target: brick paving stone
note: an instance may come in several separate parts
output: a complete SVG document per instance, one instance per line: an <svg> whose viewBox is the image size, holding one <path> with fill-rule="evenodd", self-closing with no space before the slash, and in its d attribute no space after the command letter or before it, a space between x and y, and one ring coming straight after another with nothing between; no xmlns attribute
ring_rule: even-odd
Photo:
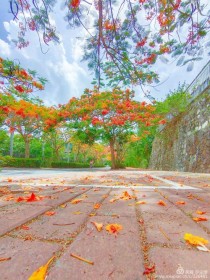
<svg viewBox="0 0 210 280"><path fill-rule="evenodd" d="M170 208L174 208L174 205L164 198L157 192L153 191L154 192L150 192L142 191L143 192L139 192L135 193L136 197L137 197L137 201L144 201L147 203L139 206L144 212L152 213L156 212L159 213L166 214ZM157 204L160 200L161 201L165 202L166 206L161 206Z"/></svg>
<svg viewBox="0 0 210 280"><path fill-rule="evenodd" d="M110 200L117 198L118 198L122 195L124 191L129 191L127 192L131 195L133 195L132 191L129 189L122 189L118 190L112 190L109 196L104 201L101 207L98 209L97 214L98 215L105 215L112 216L110 215L128 216L135 216L135 201L134 199L124 200L120 199L113 202L110 202Z"/></svg>
<svg viewBox="0 0 210 280"><path fill-rule="evenodd" d="M107 195L108 195L108 194L110 190L109 188L94 188L90 190L89 190L87 194L85 192L85 194L78 197L78 198L83 197L81 198L85 197L85 198L84 201L85 202L89 202L87 203L93 202L91 203L96 203L105 198L103 197ZM88 196L86 197L84 196Z"/></svg>
<svg viewBox="0 0 210 280"><path fill-rule="evenodd" d="M155 247L157 248L152 248L149 255L151 259L155 264L156 268L156 273L157 279L206 279L210 279L210 254L208 253L192 250L186 250L167 248L159 248ZM202 275L205 276L207 277L202 277Z"/></svg>
<svg viewBox="0 0 210 280"><path fill-rule="evenodd" d="M184 175L187 177L181 176L161 176L162 178L179 183L180 185L184 184L185 185L189 185L194 187L209 188L210 186L210 177L202 176L203 175L199 176L195 177L196 176L190 176Z"/></svg>
<svg viewBox="0 0 210 280"><path fill-rule="evenodd" d="M25 241L8 237L0 238L0 258L7 257L11 257L11 260L0 262L0 280L25 280L29 278L31 274L35 271L41 266L45 264L53 255L57 251L62 248L60 245L37 241Z"/></svg>
<svg viewBox="0 0 210 280"><path fill-rule="evenodd" d="M0 209L0 235L2 235L13 229L18 226L36 217L41 214L50 209L50 207L46 206L38 206L34 205L24 204L20 203L22 204L14 204L6 206Z"/></svg>
<svg viewBox="0 0 210 280"><path fill-rule="evenodd" d="M96 216L91 218L91 219L83 231L70 246L67 250L55 264L51 269L48 276L48 280L57 280L62 274L62 280L89 280L98 279L103 280L107 279L122 280L142 280L146 278L143 275L144 268L143 263L143 258L140 252L140 243L138 231L138 227L136 222L135 217L125 218L127 217L115 218L104 216ZM100 232L98 232L93 224L91 224L91 221L104 223L104 225L111 223L117 223L122 225L123 227L122 231L115 237L114 235L110 234L104 229ZM94 262L94 265L90 265L84 262L70 256L71 253L75 254Z"/></svg>
<svg viewBox="0 0 210 280"><path fill-rule="evenodd" d="M13 204L17 203L16 202L12 200L8 201L4 200L9 196L7 194L6 196L2 196L0 199L0 208L6 206Z"/></svg>
<svg viewBox="0 0 210 280"><path fill-rule="evenodd" d="M29 234L36 238L39 238L49 240L64 240L68 241L71 240L73 235L78 231L80 227L85 221L88 216L93 210L93 203L85 203L81 202L76 204L67 203L66 208L59 207L53 211L56 213L52 216L43 215L37 220L28 225L30 229L26 231L21 229L14 232L15 235L20 236L26 236ZM70 225L63 225L65 224L72 224ZM60 225L53 225L58 224Z"/></svg>

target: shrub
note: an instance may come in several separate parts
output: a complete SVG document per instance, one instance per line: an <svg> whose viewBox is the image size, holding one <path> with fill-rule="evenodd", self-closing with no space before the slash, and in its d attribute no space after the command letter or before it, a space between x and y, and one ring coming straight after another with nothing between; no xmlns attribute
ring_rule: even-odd
<svg viewBox="0 0 210 280"><path fill-rule="evenodd" d="M52 162L51 166L54 168L89 168L90 164L89 163L73 162L68 163L64 162ZM94 167L103 167L103 165L96 164L94 165L92 166Z"/></svg>
<svg viewBox="0 0 210 280"><path fill-rule="evenodd" d="M0 157L1 165L3 167L15 167L20 168L18 167L31 168L39 168L41 165L41 161L39 159L21 158L15 158L8 156L4 156L6 157Z"/></svg>

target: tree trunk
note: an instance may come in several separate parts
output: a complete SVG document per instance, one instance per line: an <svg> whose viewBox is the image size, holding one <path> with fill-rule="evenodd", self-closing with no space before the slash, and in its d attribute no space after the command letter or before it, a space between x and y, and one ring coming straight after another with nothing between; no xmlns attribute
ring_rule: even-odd
<svg viewBox="0 0 210 280"><path fill-rule="evenodd" d="M14 137L14 132L11 132L10 137L10 156L13 157L13 151Z"/></svg>
<svg viewBox="0 0 210 280"><path fill-rule="evenodd" d="M30 141L28 137L27 137L24 139L25 143L25 158L29 158L30 156Z"/></svg>
<svg viewBox="0 0 210 280"><path fill-rule="evenodd" d="M59 161L59 147L57 147L55 153L56 157L56 161Z"/></svg>
<svg viewBox="0 0 210 280"><path fill-rule="evenodd" d="M46 143L42 142L42 160L44 160L45 156L45 144Z"/></svg>
<svg viewBox="0 0 210 280"><path fill-rule="evenodd" d="M110 144L111 156L111 167L112 169L116 169L116 162L115 155L114 144L114 140L110 140Z"/></svg>

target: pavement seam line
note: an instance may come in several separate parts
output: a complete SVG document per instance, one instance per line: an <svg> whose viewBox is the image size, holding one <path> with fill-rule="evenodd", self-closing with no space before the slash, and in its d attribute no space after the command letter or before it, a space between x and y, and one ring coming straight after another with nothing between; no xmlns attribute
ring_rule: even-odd
<svg viewBox="0 0 210 280"><path fill-rule="evenodd" d="M135 204L136 221L139 229L139 240L140 244L139 245L141 253L143 257L143 262L144 268L152 263L149 257L149 253L150 245L147 239L146 229L142 213L140 209L139 205ZM136 202L138 201L138 200L135 193L133 189L131 189L132 192ZM145 278L143 275L141 279ZM150 275L151 276L155 274ZM147 278L147 276L145 277ZM153 279L152 277L151 279ZM143 222L140 222L141 221Z"/></svg>

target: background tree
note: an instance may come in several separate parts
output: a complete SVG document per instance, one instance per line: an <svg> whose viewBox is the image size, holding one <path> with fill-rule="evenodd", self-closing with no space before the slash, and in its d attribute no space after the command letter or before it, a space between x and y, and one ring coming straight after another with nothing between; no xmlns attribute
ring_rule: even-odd
<svg viewBox="0 0 210 280"><path fill-rule="evenodd" d="M68 103L63 109L63 113L66 117L69 113L68 119L70 120L70 127L76 129L79 133L80 131L85 132L88 138L89 133L93 128L97 129L97 134L94 135L95 139L100 139L108 143L110 147L112 164L112 168L116 168L120 167L122 160L123 145L128 141L128 136L132 134L137 130L138 126L143 123L147 126L152 126L160 120L159 116L154 114L154 109L152 105L144 102L140 102L133 100L134 92L129 90L124 91L117 88L111 91L98 92L97 87L93 91L87 90L85 92L79 99L73 98Z"/></svg>
<svg viewBox="0 0 210 280"><path fill-rule="evenodd" d="M43 90L45 84L47 80L43 78L39 77L37 77L36 71L29 70L27 71L21 67L19 63L6 59L4 59L0 57L0 89L1 97L0 95L1 99L3 95L13 95L13 97L20 98L27 100L28 98L29 93L33 92L35 90Z"/></svg>

